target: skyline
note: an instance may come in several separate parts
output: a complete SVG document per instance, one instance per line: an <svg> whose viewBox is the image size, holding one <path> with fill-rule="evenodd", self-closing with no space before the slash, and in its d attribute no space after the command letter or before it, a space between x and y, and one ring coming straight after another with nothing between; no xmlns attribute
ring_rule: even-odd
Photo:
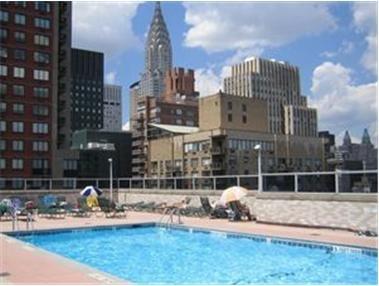
<svg viewBox="0 0 379 286"><path fill-rule="evenodd" d="M194 69L196 73L196 85L202 96L217 92L220 87L221 80L227 73L227 66L242 61L247 57L258 56L287 61L299 67L301 75L302 94L307 95L310 105L318 108L319 130L328 129L340 138L348 128L353 141L360 140L364 128L367 127L375 143L377 142L377 73L376 69L377 61L376 49L377 29L376 3L282 3L274 5L270 3L198 3L162 2L162 8L172 42L173 52L173 65ZM136 81L143 70L144 57L143 52L146 33L152 17L154 2L142 3L97 3L90 6L86 3L73 2L73 46L105 52L105 82L123 85L123 121L125 125L129 115L129 85ZM105 33L99 42L99 30ZM226 41L233 36L233 41ZM294 15L297 21L293 23Z"/></svg>

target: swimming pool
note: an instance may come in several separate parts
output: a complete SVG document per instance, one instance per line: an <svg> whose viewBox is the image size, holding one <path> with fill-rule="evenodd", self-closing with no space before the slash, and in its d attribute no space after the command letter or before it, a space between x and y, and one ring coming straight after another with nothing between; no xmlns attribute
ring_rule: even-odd
<svg viewBox="0 0 379 286"><path fill-rule="evenodd" d="M377 284L377 251L365 249L338 247L329 245L313 244L295 241L219 232L182 228L166 228L154 225L146 225L137 227L113 227L29 234L21 234L18 238L41 248L64 256L137 284L281 284Z"/></svg>

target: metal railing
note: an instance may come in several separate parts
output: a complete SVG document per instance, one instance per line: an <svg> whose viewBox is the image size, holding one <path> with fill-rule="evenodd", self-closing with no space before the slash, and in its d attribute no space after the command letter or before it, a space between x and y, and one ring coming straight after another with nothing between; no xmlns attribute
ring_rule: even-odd
<svg viewBox="0 0 379 286"><path fill-rule="evenodd" d="M317 192L340 193L377 193L377 184L378 170L359 170L355 171L339 170L326 172L303 172L281 173L262 173L262 192ZM166 177L134 178L115 178L112 183L113 189L161 189L184 190L208 189L211 190L222 190L235 185L244 187L250 190L258 190L258 175L225 175L221 176ZM110 188L110 182L109 178L63 178L59 179L23 178L0 178L0 190L72 190L83 189L85 186L92 185L105 189Z"/></svg>

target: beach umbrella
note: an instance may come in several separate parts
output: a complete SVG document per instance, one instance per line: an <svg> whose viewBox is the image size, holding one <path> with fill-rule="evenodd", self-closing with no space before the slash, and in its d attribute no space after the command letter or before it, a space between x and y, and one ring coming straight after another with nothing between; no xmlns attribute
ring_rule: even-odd
<svg viewBox="0 0 379 286"><path fill-rule="evenodd" d="M220 201L221 203L225 205L230 202L235 201L237 201L246 196L248 192L248 190L242 187L237 186L233 186L225 190L224 191L221 196Z"/></svg>
<svg viewBox="0 0 379 286"><path fill-rule="evenodd" d="M84 188L80 193L81 195L86 197L91 196L96 196L96 197L101 195L103 191L98 188L93 186L88 186Z"/></svg>

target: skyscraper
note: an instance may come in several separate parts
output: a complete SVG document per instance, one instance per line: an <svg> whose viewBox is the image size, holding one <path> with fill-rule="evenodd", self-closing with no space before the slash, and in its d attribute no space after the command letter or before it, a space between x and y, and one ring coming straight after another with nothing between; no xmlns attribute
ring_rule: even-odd
<svg viewBox="0 0 379 286"><path fill-rule="evenodd" d="M117 85L104 84L104 99L103 104L104 110L103 115L104 113L104 118L103 131L121 131L122 127L122 94L121 96L122 91L122 87Z"/></svg>
<svg viewBox="0 0 379 286"><path fill-rule="evenodd" d="M172 68L172 51L170 37L164 20L159 2L156 2L153 19L152 20L148 34L147 40L145 46L145 69L141 79L141 94L144 96L160 97L164 91L164 80L166 72Z"/></svg>

